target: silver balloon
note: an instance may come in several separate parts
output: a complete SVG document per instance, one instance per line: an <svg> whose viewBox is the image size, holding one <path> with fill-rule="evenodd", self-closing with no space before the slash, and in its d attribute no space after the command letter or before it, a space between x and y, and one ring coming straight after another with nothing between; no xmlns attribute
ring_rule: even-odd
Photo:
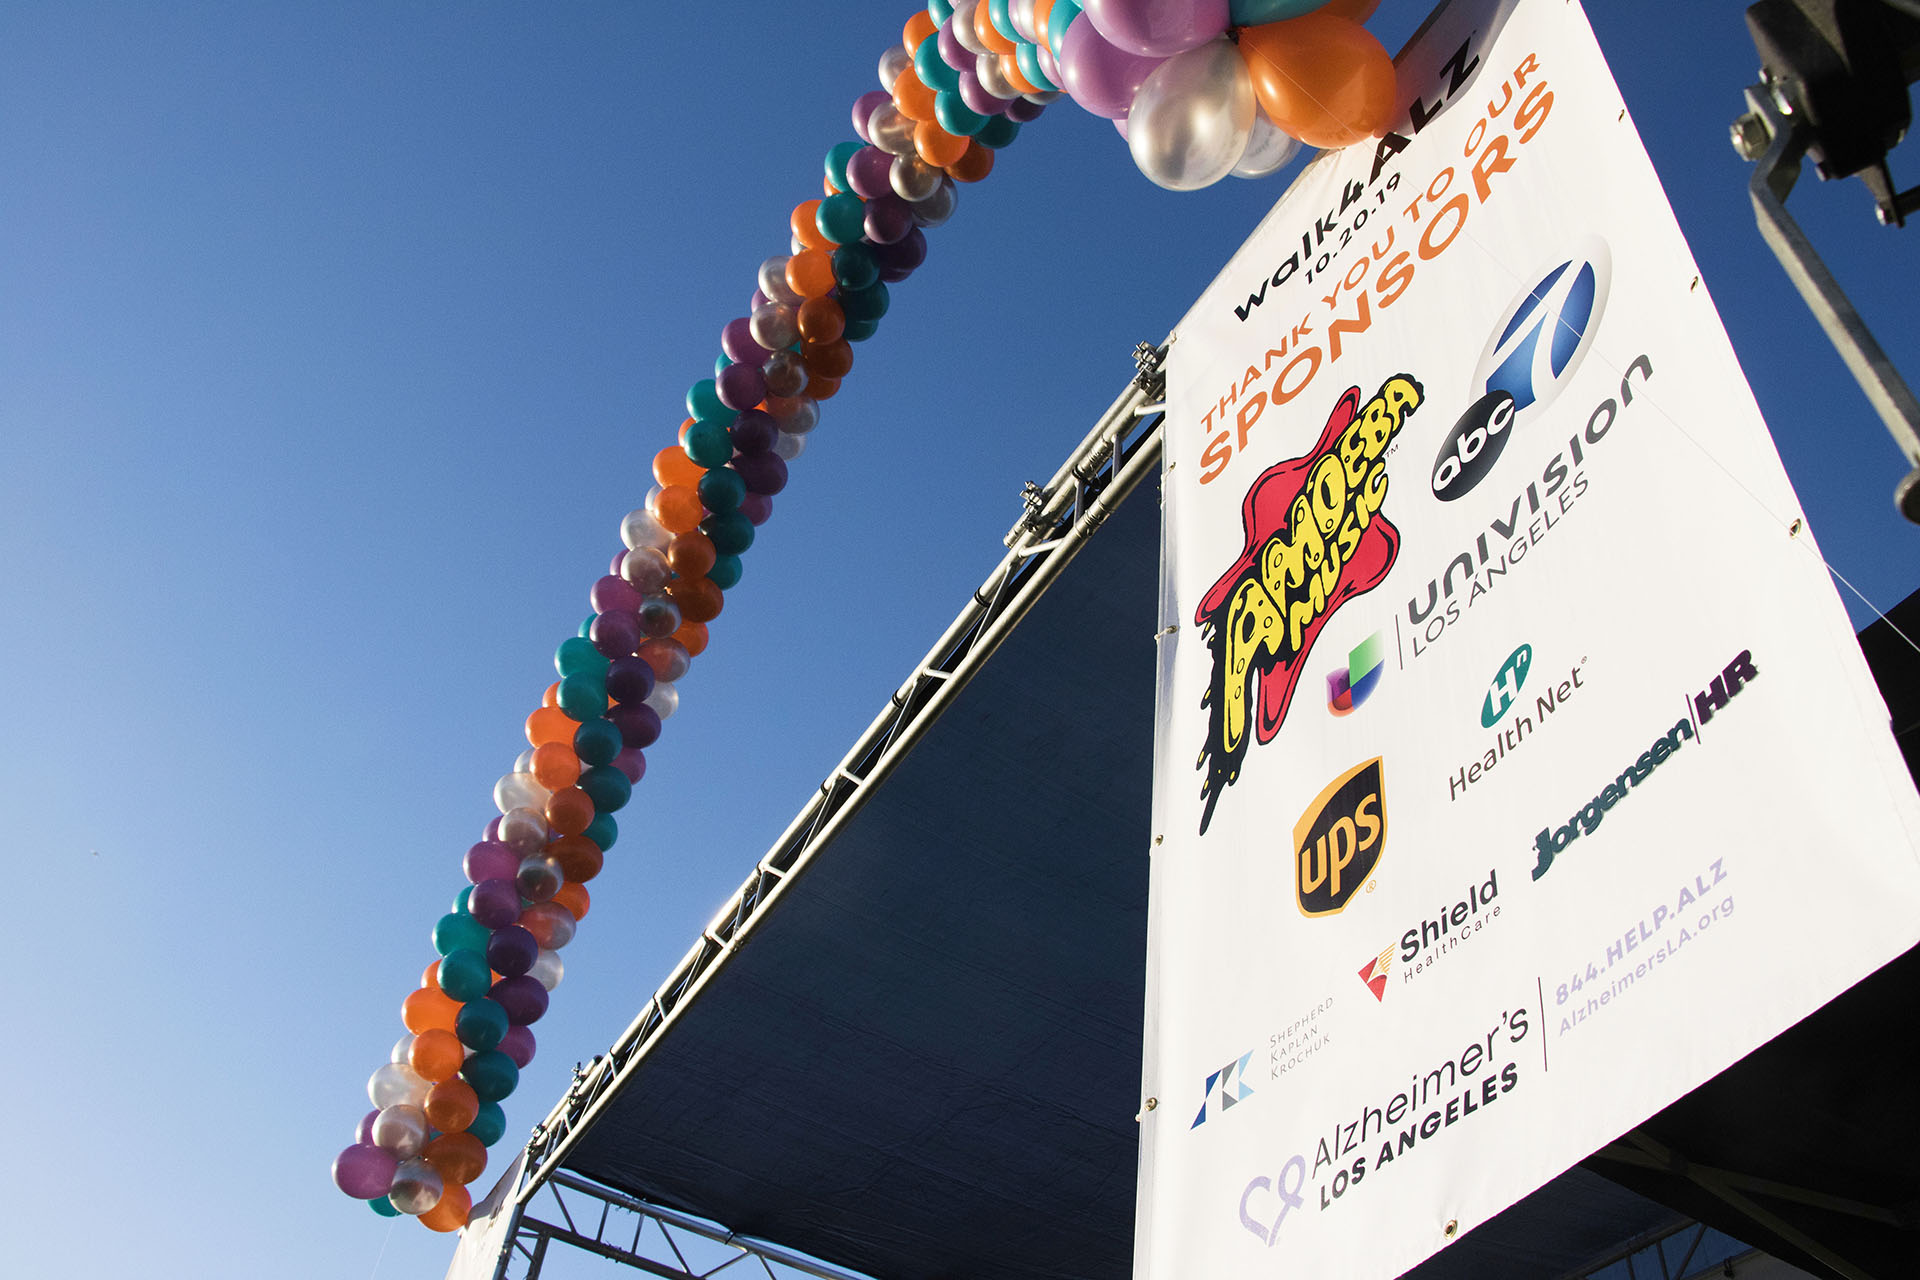
<svg viewBox="0 0 1920 1280"><path fill-rule="evenodd" d="M1062 94L1057 90L1049 90L1033 93L1024 93L1019 96L1036 105L1044 106L1049 105L1058 99Z"/></svg>
<svg viewBox="0 0 1920 1280"><path fill-rule="evenodd" d="M873 145L891 155L906 155L915 153L914 132L916 123L906 116L890 101L876 107L868 121L868 133Z"/></svg>
<svg viewBox="0 0 1920 1280"><path fill-rule="evenodd" d="M770 404L769 408L781 433L804 436L818 425L819 415L818 403L810 397L800 396L782 400L778 405Z"/></svg>
<svg viewBox="0 0 1920 1280"><path fill-rule="evenodd" d="M976 55L986 54L990 51L980 39L974 24L974 12L980 0L955 0L950 19L955 36L963 47Z"/></svg>
<svg viewBox="0 0 1920 1280"><path fill-rule="evenodd" d="M520 753L516 758L513 768L513 773L528 774L532 772L533 748L528 748Z"/></svg>
<svg viewBox="0 0 1920 1280"><path fill-rule="evenodd" d="M799 339L796 306L778 302L770 302L754 311L749 320L750 333L755 342L769 350L779 350L790 346Z"/></svg>
<svg viewBox="0 0 1920 1280"><path fill-rule="evenodd" d="M1256 108L1251 78L1236 47L1223 37L1167 59L1139 86L1128 114L1128 143L1136 165L1155 184L1171 190L1192 190L1207 186L1230 174L1246 148Z"/></svg>
<svg viewBox="0 0 1920 1280"><path fill-rule="evenodd" d="M623 558L621 568L621 577L643 593L656 592L670 580L672 572L664 553L656 547L645 547L628 551Z"/></svg>
<svg viewBox="0 0 1920 1280"><path fill-rule="evenodd" d="M551 838L551 832L543 812L529 807L518 807L504 814L500 820L499 839L523 855L538 852Z"/></svg>
<svg viewBox="0 0 1920 1280"><path fill-rule="evenodd" d="M932 195L912 204L912 211L915 222L922 227L937 227L949 220L957 208L957 184L949 177L943 174L940 185Z"/></svg>
<svg viewBox="0 0 1920 1280"><path fill-rule="evenodd" d="M681 609L672 599L655 595L644 600L638 612L643 633L650 638L671 635L682 625Z"/></svg>
<svg viewBox="0 0 1920 1280"><path fill-rule="evenodd" d="M785 254L765 259L758 270L757 283L760 292L772 302L796 306L803 300L793 291L787 280L786 271L790 257Z"/></svg>
<svg viewBox="0 0 1920 1280"><path fill-rule="evenodd" d="M551 899L565 881L564 873L556 859L544 853L537 853L523 858L515 874L515 885L521 897L531 902L544 902Z"/></svg>
<svg viewBox="0 0 1920 1280"><path fill-rule="evenodd" d="M411 1049L415 1039L413 1034L405 1034L398 1040L390 1054L390 1063L405 1065L410 1063Z"/></svg>
<svg viewBox="0 0 1920 1280"><path fill-rule="evenodd" d="M382 1110L400 1104L419 1106L424 1104L430 1084L407 1064L389 1063L376 1070L369 1079L368 1088L369 1097L374 1106Z"/></svg>
<svg viewBox="0 0 1920 1280"><path fill-rule="evenodd" d="M784 349L775 352L763 365L762 370L768 393L775 396L796 396L804 391L808 382L808 375L801 357L798 353Z"/></svg>
<svg viewBox="0 0 1920 1280"><path fill-rule="evenodd" d="M796 255L804 251L808 246L800 240L797 234L790 234L789 241L789 249L790 255Z"/></svg>
<svg viewBox="0 0 1920 1280"><path fill-rule="evenodd" d="M500 777L494 789L493 796L496 806L503 815L520 808L543 809L552 793L536 781L530 773L512 773Z"/></svg>
<svg viewBox="0 0 1920 1280"><path fill-rule="evenodd" d="M650 547L663 549L670 543L672 535L659 524L648 510L641 508L628 513L621 524L621 537L624 544L631 549Z"/></svg>
<svg viewBox="0 0 1920 1280"><path fill-rule="evenodd" d="M428 1117L421 1107L404 1103L383 1108L373 1122L372 1135L374 1144L387 1150L402 1158L418 1156L428 1142L429 1126Z"/></svg>
<svg viewBox="0 0 1920 1280"><path fill-rule="evenodd" d="M555 951L541 948L529 972L546 990L551 991L557 987L562 979L564 971L564 964L561 958Z"/></svg>
<svg viewBox="0 0 1920 1280"><path fill-rule="evenodd" d="M664 491L663 487L657 483L649 487L644 499L644 509L657 523L658 513L658 502ZM672 539L669 535L669 544Z"/></svg>
<svg viewBox="0 0 1920 1280"><path fill-rule="evenodd" d="M644 700L645 705L651 707L663 721L671 717L678 708L679 698L676 687L669 681L661 680L656 683L652 691Z"/></svg>
<svg viewBox="0 0 1920 1280"><path fill-rule="evenodd" d="M772 451L784 460L790 462L799 457L805 450L807 439L805 435L788 433L782 430L777 436Z"/></svg>
<svg viewBox="0 0 1920 1280"><path fill-rule="evenodd" d="M1266 118L1263 113L1256 112L1247 145L1239 161L1231 171L1232 176L1249 179L1267 176L1282 168L1299 153L1300 143Z"/></svg>
<svg viewBox="0 0 1920 1280"><path fill-rule="evenodd" d="M881 88L889 93L893 92L893 84L903 70L912 65L912 59L902 44L897 44L888 48L881 56L878 66L878 75Z"/></svg>
<svg viewBox="0 0 1920 1280"><path fill-rule="evenodd" d="M415 1157L399 1161L388 1197L393 1206L408 1215L418 1216L431 1210L443 1196L445 1189L441 1174L425 1158Z"/></svg>
<svg viewBox="0 0 1920 1280"><path fill-rule="evenodd" d="M998 56L983 56L976 62L975 73L983 89L992 96L1003 101L1011 101L1022 96L1021 91L1003 74Z"/></svg>
<svg viewBox="0 0 1920 1280"><path fill-rule="evenodd" d="M1044 39L1044 32L1036 35L1034 18L1035 0L1011 0L1007 7L1010 21L1021 38L1031 43L1038 43Z"/></svg>
<svg viewBox="0 0 1920 1280"><path fill-rule="evenodd" d="M896 156L892 164L890 178L893 191L903 199L912 202L928 198L938 190L941 180L946 176L941 169L928 164L917 155Z"/></svg>

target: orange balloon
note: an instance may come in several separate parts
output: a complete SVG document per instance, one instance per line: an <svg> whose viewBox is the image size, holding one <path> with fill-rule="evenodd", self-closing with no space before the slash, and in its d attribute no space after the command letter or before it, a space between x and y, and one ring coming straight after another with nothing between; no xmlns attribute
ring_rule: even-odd
<svg viewBox="0 0 1920 1280"><path fill-rule="evenodd" d="M709 631L704 623L683 621L679 629L673 633L673 638L679 641L687 650L690 657L697 657L705 650L709 642Z"/></svg>
<svg viewBox="0 0 1920 1280"><path fill-rule="evenodd" d="M704 515L704 506L696 489L690 486L675 485L663 488L657 497L655 519L667 530L674 533L684 533L697 528Z"/></svg>
<svg viewBox="0 0 1920 1280"><path fill-rule="evenodd" d="M803 202L795 207L790 216L790 228L794 237L808 248L831 250L831 243L820 230L817 223L817 213L822 201L816 199Z"/></svg>
<svg viewBox="0 0 1920 1280"><path fill-rule="evenodd" d="M844 313L836 299L823 296L810 296L798 308L797 322L802 338L809 342L831 342L841 337L845 328Z"/></svg>
<svg viewBox="0 0 1920 1280"><path fill-rule="evenodd" d="M912 15L905 24L903 31L903 42L908 53L913 54L921 41L937 32L938 26L930 13L923 8Z"/></svg>
<svg viewBox="0 0 1920 1280"><path fill-rule="evenodd" d="M569 881L558 890L551 900L567 909L576 920L583 919L588 912L590 905L590 896L584 885Z"/></svg>
<svg viewBox="0 0 1920 1280"><path fill-rule="evenodd" d="M583 835L564 836L549 843L545 851L557 860L569 884L589 881L599 874L604 865L604 856L599 847Z"/></svg>
<svg viewBox="0 0 1920 1280"><path fill-rule="evenodd" d="M975 33L981 42L994 53L1011 54L1015 52L1016 44L1005 36L992 24L989 12L991 5L983 3L976 6L973 16Z"/></svg>
<svg viewBox="0 0 1920 1280"><path fill-rule="evenodd" d="M840 388L841 379L828 377L811 378L806 389L806 394L817 401L823 401L832 398Z"/></svg>
<svg viewBox="0 0 1920 1280"><path fill-rule="evenodd" d="M555 681L549 685L543 694L542 703L543 707L556 708L557 704L559 682Z"/></svg>
<svg viewBox="0 0 1920 1280"><path fill-rule="evenodd" d="M487 1155L485 1146L472 1134L464 1132L444 1133L428 1142L422 1154L441 1174L447 1184L463 1186L472 1182L486 1167Z"/></svg>
<svg viewBox="0 0 1920 1280"><path fill-rule="evenodd" d="M921 120L915 127L914 136L915 147L921 159L930 165L941 167L954 162L964 155L970 141L968 137L950 134L931 118Z"/></svg>
<svg viewBox="0 0 1920 1280"><path fill-rule="evenodd" d="M430 1123L444 1133L464 1131L477 1116L479 1104L477 1095L470 1085L457 1077L433 1085L428 1093L424 1108Z"/></svg>
<svg viewBox="0 0 1920 1280"><path fill-rule="evenodd" d="M786 277L789 287L802 297L808 299L823 298L837 283L831 254L823 249L809 249L791 257L786 268Z"/></svg>
<svg viewBox="0 0 1920 1280"><path fill-rule="evenodd" d="M422 977L421 987L438 990L439 986L437 975L439 961L434 961L427 966Z"/></svg>
<svg viewBox="0 0 1920 1280"><path fill-rule="evenodd" d="M459 1230L465 1226L471 1211L471 1196L465 1186L455 1183L445 1186L442 1197L434 1207L418 1217L419 1221L430 1229L442 1233L451 1233Z"/></svg>
<svg viewBox="0 0 1920 1280"><path fill-rule="evenodd" d="M673 572L683 577L698 577L707 574L716 562L717 554L712 541L704 534L696 530L676 535L669 544L666 555Z"/></svg>
<svg viewBox="0 0 1920 1280"><path fill-rule="evenodd" d="M699 622L708 622L719 615L723 607L723 592L710 579L703 577L675 579L666 586L665 592L680 608L684 619Z"/></svg>
<svg viewBox="0 0 1920 1280"><path fill-rule="evenodd" d="M528 716L525 732L530 745L536 747L551 743L571 744L580 724L567 716L557 706L545 705Z"/></svg>
<svg viewBox="0 0 1920 1280"><path fill-rule="evenodd" d="M581 762L571 746L564 742L550 742L534 747L531 764L533 776L540 785L551 791L571 786L577 781L581 772Z"/></svg>
<svg viewBox="0 0 1920 1280"><path fill-rule="evenodd" d="M935 120L936 93L920 79L912 66L908 66L896 80L893 91L896 107L909 118L918 122Z"/></svg>
<svg viewBox="0 0 1920 1280"><path fill-rule="evenodd" d="M656 454L653 460L652 470L655 481L664 487L671 485L696 485L706 471L687 456L684 449L676 444L663 449Z"/></svg>
<svg viewBox="0 0 1920 1280"><path fill-rule="evenodd" d="M1012 52L1001 55L999 64L1002 73L1009 82L1024 93L1038 93L1042 91L1024 76L1018 64L1017 58Z"/></svg>
<svg viewBox="0 0 1920 1280"><path fill-rule="evenodd" d="M1327 0L1317 12L1348 18L1356 22L1365 22L1378 8L1380 0Z"/></svg>
<svg viewBox="0 0 1920 1280"><path fill-rule="evenodd" d="M564 835L582 834L594 819L594 805L592 799L577 786L564 788L552 793L545 807L547 819L554 830Z"/></svg>
<svg viewBox="0 0 1920 1280"><path fill-rule="evenodd" d="M803 343L801 354L803 364L808 373L810 385L815 378L842 379L853 367L853 354L851 345L843 338L830 343Z"/></svg>
<svg viewBox="0 0 1920 1280"><path fill-rule="evenodd" d="M991 173L995 159L994 150L970 138L966 152L959 160L945 166L946 172L957 182L969 183L981 181Z"/></svg>
<svg viewBox="0 0 1920 1280"><path fill-rule="evenodd" d="M457 1075L464 1061L465 1053L464 1047L452 1031L435 1029L417 1034L409 1051L409 1063L423 1078L436 1083L450 1079Z"/></svg>
<svg viewBox="0 0 1920 1280"><path fill-rule="evenodd" d="M410 993L403 1002L402 1012L404 1026L417 1036L432 1030L452 1031L461 1005L436 987L421 987Z"/></svg>
<svg viewBox="0 0 1920 1280"><path fill-rule="evenodd" d="M1391 59L1377 38L1352 19L1316 11L1294 19L1242 29L1238 48L1249 69L1258 102L1272 123L1308 145L1330 150L1344 147L1379 134L1390 124L1396 95L1396 79Z"/></svg>
<svg viewBox="0 0 1920 1280"><path fill-rule="evenodd" d="M1032 23L1035 31L1040 34L1040 43L1044 44L1049 26L1050 16L1055 4L1055 0L1036 0L1033 9Z"/></svg>

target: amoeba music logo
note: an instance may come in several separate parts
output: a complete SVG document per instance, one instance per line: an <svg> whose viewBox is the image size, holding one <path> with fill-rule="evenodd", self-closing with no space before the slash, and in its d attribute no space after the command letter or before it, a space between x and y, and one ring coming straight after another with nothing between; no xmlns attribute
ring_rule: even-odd
<svg viewBox="0 0 1920 1280"><path fill-rule="evenodd" d="M1483 393L1460 418L1435 457L1431 485L1434 495L1443 501L1453 501L1472 491L1491 470L1516 427L1535 409L1547 406L1568 383L1594 341L1610 285L1610 255L1604 240L1586 236L1573 251L1513 298L1495 325L1471 380Z"/></svg>
<svg viewBox="0 0 1920 1280"><path fill-rule="evenodd" d="M1245 1081L1247 1070L1254 1051L1250 1050L1206 1077L1202 1104L1189 1128L1197 1128L1207 1120L1209 1111L1217 1097L1218 1111L1222 1112L1249 1098L1253 1090Z"/></svg>

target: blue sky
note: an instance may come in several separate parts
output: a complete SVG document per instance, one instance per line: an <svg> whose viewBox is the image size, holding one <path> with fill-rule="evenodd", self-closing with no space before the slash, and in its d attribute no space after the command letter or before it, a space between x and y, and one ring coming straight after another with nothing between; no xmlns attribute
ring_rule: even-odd
<svg viewBox="0 0 1920 1280"><path fill-rule="evenodd" d="M14 1156L0 1173L20 1273L118 1277L144 1261L186 1276L439 1275L451 1241L377 1218L332 1188L327 1165L350 1136L445 912L563 638L573 633L694 379L710 374L721 325L744 311L760 260L786 250L787 211L818 193L822 159L911 9L904 5L116 4L15 3L0 18L0 674L9 729L0 760L15 904L1 943L9 1031L0 1075ZM996 561L1024 479L1044 480L1130 375L1133 343L1162 337L1282 191L1271 179L1176 196L1140 177L1111 126L1063 103L1026 130L987 182L968 188L800 457L636 793L509 1114L509 1145L547 1112L574 1063L604 1049ZM1883 608L1912 590L1920 535L1891 512L1899 455L1758 238L1726 130L1756 63L1737 5L1622 0L1591 15L1830 560ZM1876 225L1863 189L1806 179L1792 203L1896 361L1914 372L1914 239ZM1425 12L1419 0L1386 0L1371 26L1394 48Z"/></svg>

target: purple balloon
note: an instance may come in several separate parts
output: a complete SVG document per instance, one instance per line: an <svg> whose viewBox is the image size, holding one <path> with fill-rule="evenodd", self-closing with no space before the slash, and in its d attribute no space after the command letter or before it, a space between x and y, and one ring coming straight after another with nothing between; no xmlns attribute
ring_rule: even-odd
<svg viewBox="0 0 1920 1280"><path fill-rule="evenodd" d="M1057 60L1048 43L1043 39L1036 43L1036 57L1041 73L1053 86L1061 85L1061 75Z"/></svg>
<svg viewBox="0 0 1920 1280"><path fill-rule="evenodd" d="M891 244L901 239L915 226L911 207L896 194L891 191L867 202L864 227L866 238L875 245Z"/></svg>
<svg viewBox="0 0 1920 1280"><path fill-rule="evenodd" d="M749 453L771 448L777 434L777 425L771 415L761 409L750 409L743 412L729 430L730 438L736 450L741 453Z"/></svg>
<svg viewBox="0 0 1920 1280"><path fill-rule="evenodd" d="M380 1110L376 1108L365 1115L356 1130L356 1143L362 1145L373 1145L372 1132L373 1123L381 1114Z"/></svg>
<svg viewBox="0 0 1920 1280"><path fill-rule="evenodd" d="M497 815L489 820L483 831L482 842L493 842L498 840L503 815Z"/></svg>
<svg viewBox="0 0 1920 1280"><path fill-rule="evenodd" d="M661 729L660 718L656 712L642 703L624 703L609 711L606 718L620 731L625 745L640 748L651 746L659 737Z"/></svg>
<svg viewBox="0 0 1920 1280"><path fill-rule="evenodd" d="M508 876L483 880L475 886L469 898L469 913L477 921L491 930L504 928L516 923L521 909L521 900L512 872Z"/></svg>
<svg viewBox="0 0 1920 1280"><path fill-rule="evenodd" d="M637 785L644 776L646 767L644 753L638 748L628 747L622 749L611 763L626 775L630 783Z"/></svg>
<svg viewBox="0 0 1920 1280"><path fill-rule="evenodd" d="M752 408L763 400L766 394L765 380L760 368L761 361L732 364L721 370L716 377L716 391L722 403L736 412Z"/></svg>
<svg viewBox="0 0 1920 1280"><path fill-rule="evenodd" d="M655 675L650 665L640 658L630 655L614 660L609 666L606 678L607 693L621 704L642 702L652 691L655 681Z"/></svg>
<svg viewBox="0 0 1920 1280"><path fill-rule="evenodd" d="M1224 33L1229 23L1229 0L1084 0L1083 14L1107 41L1122 50L1142 56L1163 58L1192 49Z"/></svg>
<svg viewBox="0 0 1920 1280"><path fill-rule="evenodd" d="M868 122L874 110L883 103L892 102L892 95L880 90L869 90L854 101L852 109L852 125L862 141L871 141L868 132Z"/></svg>
<svg viewBox="0 0 1920 1280"><path fill-rule="evenodd" d="M338 1155L333 1165L333 1178L340 1190L355 1199L370 1200L386 1194L391 1187L398 1161L391 1152L369 1143L361 1143L347 1148Z"/></svg>
<svg viewBox="0 0 1920 1280"><path fill-rule="evenodd" d="M857 151L848 163L847 172L849 186L854 193L868 200L884 195L892 194L890 175L893 157L877 147L867 146Z"/></svg>
<svg viewBox="0 0 1920 1280"><path fill-rule="evenodd" d="M721 339L722 351L729 359L741 364L761 365L771 353L754 341L751 335L750 320L745 317L737 317L727 323L722 332Z"/></svg>
<svg viewBox="0 0 1920 1280"><path fill-rule="evenodd" d="M497 1048L515 1062L516 1067L524 1069L529 1065L535 1056L536 1044L534 1036L530 1028L524 1025L511 1025Z"/></svg>
<svg viewBox="0 0 1920 1280"><path fill-rule="evenodd" d="M505 1009L510 1025L527 1025L539 1020L547 1010L549 1003L548 992L537 979L524 972L518 976L504 977L491 988L488 996Z"/></svg>
<svg viewBox="0 0 1920 1280"><path fill-rule="evenodd" d="M771 495L748 493L741 503L739 509L748 519L751 524L757 527L764 524L772 514L772 500Z"/></svg>
<svg viewBox="0 0 1920 1280"><path fill-rule="evenodd" d="M596 612L601 613L620 610L637 611L645 598L638 590L622 578L614 575L606 575L597 580L590 591L590 605Z"/></svg>
<svg viewBox="0 0 1920 1280"><path fill-rule="evenodd" d="M1005 112L1009 104L1008 100L1001 99L988 92L981 84L976 74L969 71L961 73L959 91L962 98L968 108L982 115L998 115Z"/></svg>
<svg viewBox="0 0 1920 1280"><path fill-rule="evenodd" d="M637 614L626 609L597 614L589 629L589 639L599 653L611 659L631 655L636 651L643 635Z"/></svg>
<svg viewBox="0 0 1920 1280"><path fill-rule="evenodd" d="M464 858L464 870L470 882L476 885L490 879L511 878L518 866L521 855L504 843L491 839L472 845Z"/></svg>
<svg viewBox="0 0 1920 1280"><path fill-rule="evenodd" d="M1084 12L1069 25L1061 41L1059 68L1062 86L1077 104L1094 114L1112 119L1126 116L1139 86L1164 60L1132 54L1115 46L1103 38Z"/></svg>
<svg viewBox="0 0 1920 1280"><path fill-rule="evenodd" d="M925 259L927 244L923 232L915 226L906 236L891 244L875 245L870 252L879 267L881 279L892 284L907 278Z"/></svg>
<svg viewBox="0 0 1920 1280"><path fill-rule="evenodd" d="M734 468L741 476L749 493L771 495L779 493L788 481L788 470L784 460L770 451L753 454L744 454L734 460Z"/></svg>
<svg viewBox="0 0 1920 1280"><path fill-rule="evenodd" d="M750 315L754 312L767 305L770 300L757 287L750 299L748 310Z"/></svg>
<svg viewBox="0 0 1920 1280"><path fill-rule="evenodd" d="M960 43L951 21L942 24L938 30L938 52L942 61L955 70L964 73L973 72L977 56Z"/></svg>
<svg viewBox="0 0 1920 1280"><path fill-rule="evenodd" d="M1016 123L1026 124L1036 119L1046 110L1044 104L1035 103L1023 97L1010 103L1005 113L1008 118Z"/></svg>
<svg viewBox="0 0 1920 1280"><path fill-rule="evenodd" d="M494 930L487 946L486 953L488 963L494 971L508 977L515 977L526 974L538 956L539 947L531 932L516 923Z"/></svg>

